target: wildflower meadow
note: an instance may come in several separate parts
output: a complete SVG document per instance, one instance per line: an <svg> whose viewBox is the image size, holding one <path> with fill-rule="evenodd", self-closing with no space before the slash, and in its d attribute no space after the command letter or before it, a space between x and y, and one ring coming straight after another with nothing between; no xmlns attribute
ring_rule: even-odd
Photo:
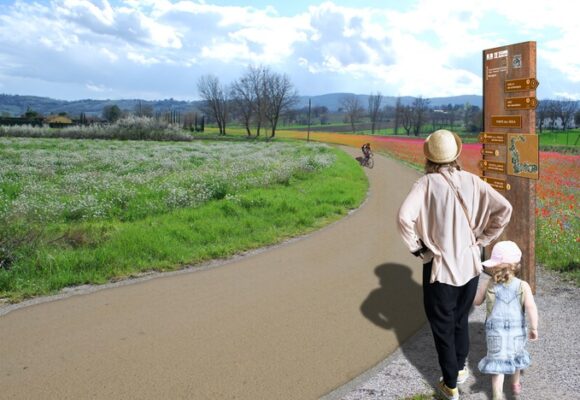
<svg viewBox="0 0 580 400"><path fill-rule="evenodd" d="M278 242L283 239L312 230L338 218L363 201L368 183L365 176L355 160L325 144L292 142L242 141L210 141L176 142L54 139L0 137L0 296L12 300L53 292L67 286L103 282L152 270L170 270L212 259L230 256L238 252Z"/></svg>

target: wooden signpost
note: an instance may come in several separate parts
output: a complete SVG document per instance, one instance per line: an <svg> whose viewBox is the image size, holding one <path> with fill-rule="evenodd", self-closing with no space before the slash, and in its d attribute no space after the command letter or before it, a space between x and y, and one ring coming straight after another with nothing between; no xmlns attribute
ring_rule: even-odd
<svg viewBox="0 0 580 400"><path fill-rule="evenodd" d="M513 206L512 220L500 240L511 240L517 243L523 252L521 277L529 283L535 293L536 288L535 269L535 219L536 181L539 177L539 155L538 141L535 132L536 119L535 110L538 104L535 90L539 84L536 78L536 41L483 50L483 111L484 115L483 130L479 137L483 147L480 165L482 178L507 198ZM486 257L490 254L491 246L486 251Z"/></svg>

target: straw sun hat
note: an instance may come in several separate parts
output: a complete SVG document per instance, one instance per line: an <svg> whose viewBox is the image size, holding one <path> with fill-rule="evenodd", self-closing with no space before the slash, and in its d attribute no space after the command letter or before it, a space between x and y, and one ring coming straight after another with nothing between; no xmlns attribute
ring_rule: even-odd
<svg viewBox="0 0 580 400"><path fill-rule="evenodd" d="M442 164L451 162L457 159L461 151L462 143L458 135L448 130L437 130L428 136L424 143L424 154L427 159L438 164Z"/></svg>

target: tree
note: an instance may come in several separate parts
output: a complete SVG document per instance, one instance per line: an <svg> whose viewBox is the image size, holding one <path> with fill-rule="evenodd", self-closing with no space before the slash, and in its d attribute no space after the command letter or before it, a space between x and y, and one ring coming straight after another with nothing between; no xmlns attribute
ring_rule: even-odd
<svg viewBox="0 0 580 400"><path fill-rule="evenodd" d="M466 102L463 109L463 116L464 130L471 132L476 132L481 131L482 125L482 121L483 115L481 110L479 106L474 106Z"/></svg>
<svg viewBox="0 0 580 400"><path fill-rule="evenodd" d="M120 119L122 115L122 112L120 108L115 104L111 105L107 105L103 107L102 116L105 120L111 123L113 123Z"/></svg>
<svg viewBox="0 0 580 400"><path fill-rule="evenodd" d="M380 118L381 103L383 98L381 93L377 92L376 94L370 93L368 100L368 110L371 123L371 134L374 134L377 127L377 123Z"/></svg>
<svg viewBox="0 0 580 400"><path fill-rule="evenodd" d="M24 114L23 117L29 119L34 119L41 118L41 116L39 112L32 110L30 106L29 107L28 105L27 110Z"/></svg>
<svg viewBox="0 0 580 400"><path fill-rule="evenodd" d="M395 108L394 123L394 134L397 135L400 122L401 122L402 110L401 98L402 97L398 96L396 102Z"/></svg>
<svg viewBox="0 0 580 400"><path fill-rule="evenodd" d="M439 109L435 109L437 110L431 110L430 116L431 114L432 130L434 131L438 129L442 129L447 119L446 113L448 113L446 111Z"/></svg>
<svg viewBox="0 0 580 400"><path fill-rule="evenodd" d="M413 126L414 118L414 111L412 107L410 106L401 106L400 109L400 118L401 124L405 130L406 131L406 135L409 135L411 130Z"/></svg>
<svg viewBox="0 0 580 400"><path fill-rule="evenodd" d="M578 102L571 100L558 100L561 104L559 117L560 117L562 129L565 130L570 126L574 118L574 114L575 114L578 108Z"/></svg>
<svg viewBox="0 0 580 400"><path fill-rule="evenodd" d="M256 136L260 136L260 129L265 120L266 101L265 94L265 81L268 69L263 66L249 66L245 76L249 83L252 92L253 100L253 117L256 128Z"/></svg>
<svg viewBox="0 0 580 400"><path fill-rule="evenodd" d="M552 132L555 128L555 123L560 113L560 103L557 101L553 100L549 100L548 103L547 108L547 112L549 120L549 127Z"/></svg>
<svg viewBox="0 0 580 400"><path fill-rule="evenodd" d="M420 96L414 100L412 104L413 118L413 128L415 136L418 136L421 130L421 129L427 118L427 113L429 109L429 105L430 101L429 99L425 99Z"/></svg>
<svg viewBox="0 0 580 400"><path fill-rule="evenodd" d="M253 80L258 78L251 67L249 67L248 71L239 79L234 82L231 87L231 95L233 110L236 113L240 116L244 125L248 136L251 136L251 123L253 117L261 115L257 101L259 97L259 90L255 90L261 88L261 84L256 84ZM257 135L259 135L259 128L260 122L257 122Z"/></svg>
<svg viewBox="0 0 580 400"><path fill-rule="evenodd" d="M266 119L270 124L271 132L271 137L274 137L276 129L280 116L289 110L297 101L298 97L295 89L288 76L289 75L276 73L271 71L267 68L263 68L264 72L263 80L264 88L263 97L265 106L264 109L264 115Z"/></svg>
<svg viewBox="0 0 580 400"><path fill-rule="evenodd" d="M210 74L202 76L199 78L197 86L199 95L204 102L203 108L205 112L213 117L217 123L220 135L226 135L226 125L228 113L228 97L226 92L220 83L218 77Z"/></svg>
<svg viewBox="0 0 580 400"><path fill-rule="evenodd" d="M538 106L536 109L536 123L539 130L540 135L542 132L548 116L548 112L549 100L545 100L547 101L543 101L539 102Z"/></svg>
<svg viewBox="0 0 580 400"><path fill-rule="evenodd" d="M477 106L473 106L471 109L470 118L468 122L468 126L466 128L467 131L472 133L481 132L483 123L483 113L481 109Z"/></svg>
<svg viewBox="0 0 580 400"><path fill-rule="evenodd" d="M347 120L351 124L352 132L355 133L355 123L359 121L364 111L360 104L359 98L356 95L352 94L344 97L340 100L343 109Z"/></svg>
<svg viewBox="0 0 580 400"><path fill-rule="evenodd" d="M134 112L136 116L143 117L148 117L150 118L154 116L154 111L153 106L149 104L144 104L140 99L139 102L135 105L135 109Z"/></svg>

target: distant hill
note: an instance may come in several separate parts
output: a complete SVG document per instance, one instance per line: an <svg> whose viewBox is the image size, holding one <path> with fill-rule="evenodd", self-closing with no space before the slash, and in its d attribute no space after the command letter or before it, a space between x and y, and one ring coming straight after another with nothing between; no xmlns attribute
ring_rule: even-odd
<svg viewBox="0 0 580 400"><path fill-rule="evenodd" d="M341 101L344 97L353 95L351 93L333 93L309 97L305 96L301 96L299 102L299 107L307 107L309 98L312 100L312 106L325 106L331 111L336 111L342 107ZM450 104L453 105L462 105L468 103L482 108L482 96L476 95L462 95L460 96L429 98L431 107L439 107ZM396 106L397 97L393 96L383 96L382 106L388 105L391 106ZM410 96L401 96L401 103L404 105L411 105L415 98ZM356 95L359 99L360 104L366 109L369 95Z"/></svg>
<svg viewBox="0 0 580 400"><path fill-rule="evenodd" d="M19 116L25 113L29 107L33 110L43 115L56 114L63 112L74 117L83 112L88 115L95 115L100 116L105 106L116 104L121 110L134 111L140 102L143 106L148 105L152 106L155 112L175 111L184 113L190 111L199 110L200 101L184 101L169 99L151 101L136 99L102 100L86 99L71 101L60 100L44 97L0 94L0 114L6 113L12 116ZM299 96L298 107L307 107L310 98L313 106L325 106L331 111L337 111L341 106L341 100L352 93L331 93L317 96ZM460 96L429 98L431 107L438 107L450 104L463 104L467 103L481 107L482 103L482 97L477 95L464 95ZM395 106L397 97L391 96L384 96L382 105ZM357 95L362 106L366 108L368 104L368 95ZM401 96L402 105L410 105L415 98L407 96Z"/></svg>
<svg viewBox="0 0 580 400"><path fill-rule="evenodd" d="M184 113L198 109L199 102L193 101L182 101L171 99L149 101L136 99L102 100L86 99L71 101L59 100L43 97L0 94L0 114L4 113L8 113L12 116L19 116L26 112L29 107L33 110L43 115L56 114L64 112L72 116L78 116L82 112L88 115L94 115L101 116L104 106L116 104L121 110L134 111L140 102L143 106L148 105L152 106L155 112L175 111Z"/></svg>

